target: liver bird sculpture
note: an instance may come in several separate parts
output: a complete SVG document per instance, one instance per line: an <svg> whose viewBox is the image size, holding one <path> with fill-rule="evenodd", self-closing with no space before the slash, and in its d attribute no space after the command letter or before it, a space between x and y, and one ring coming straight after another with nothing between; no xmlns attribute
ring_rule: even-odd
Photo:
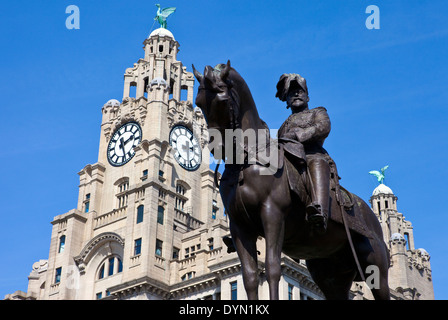
<svg viewBox="0 0 448 320"><path fill-rule="evenodd" d="M174 7L169 7L162 9L161 10L160 4L156 4L157 8L158 6L157 14L154 20L158 21L161 27L166 29L167 25L167 19L171 14L175 12L176 8Z"/></svg>
<svg viewBox="0 0 448 320"><path fill-rule="evenodd" d="M374 170L375 171L370 171L369 174L376 176L377 179L380 184L383 184L385 176L385 171L389 166L387 165L378 171Z"/></svg>

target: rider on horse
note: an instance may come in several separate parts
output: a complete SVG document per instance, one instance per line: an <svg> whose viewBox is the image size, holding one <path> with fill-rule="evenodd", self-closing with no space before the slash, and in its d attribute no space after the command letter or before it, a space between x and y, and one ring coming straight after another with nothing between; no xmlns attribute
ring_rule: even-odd
<svg viewBox="0 0 448 320"><path fill-rule="evenodd" d="M319 107L312 109L308 108L309 97L306 82L304 78L297 74L283 74L280 79L277 85L277 92L276 96L282 101L287 101L287 108L291 108L292 113L282 125L278 132L279 139L287 153L292 155L294 163L298 166L303 166L307 168L311 186L311 200L306 209L307 219L315 231L321 234L325 232L330 208L330 178L331 172L330 167L331 159L327 152L323 147L323 143L329 134L331 129L331 125L329 117L324 107Z"/></svg>

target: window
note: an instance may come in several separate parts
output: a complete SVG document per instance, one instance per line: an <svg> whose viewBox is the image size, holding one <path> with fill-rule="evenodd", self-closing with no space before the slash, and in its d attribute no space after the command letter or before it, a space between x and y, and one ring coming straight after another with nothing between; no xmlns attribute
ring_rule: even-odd
<svg viewBox="0 0 448 320"><path fill-rule="evenodd" d="M118 208L121 208L127 206L128 202L128 194L124 191L127 191L129 188L129 181L126 181L118 185L118 190L117 196L118 204Z"/></svg>
<svg viewBox="0 0 448 320"><path fill-rule="evenodd" d="M410 248L409 237L409 233L405 232L404 235L406 242L406 248L409 252Z"/></svg>
<svg viewBox="0 0 448 320"><path fill-rule="evenodd" d="M98 279L102 279L106 277L111 276L115 274L121 273L123 270L122 260L119 257L115 256L111 256L104 261L99 270L98 277ZM105 272L107 269L107 273Z"/></svg>
<svg viewBox="0 0 448 320"><path fill-rule="evenodd" d="M294 286L292 284L288 284L288 300L293 300L293 290Z"/></svg>
<svg viewBox="0 0 448 320"><path fill-rule="evenodd" d="M98 277L99 279L103 279L104 278L104 274L105 264L103 264L100 269L99 275Z"/></svg>
<svg viewBox="0 0 448 320"><path fill-rule="evenodd" d="M185 258L189 258L187 257L191 256L191 257L195 256L195 251L200 249L200 244L196 245L198 246L191 246L190 248L186 248L185 250L186 256L185 254ZM190 256L189 254L187 253L190 253Z"/></svg>
<svg viewBox="0 0 448 320"><path fill-rule="evenodd" d="M58 253L62 253L64 251L65 245L66 236L64 235L62 235L59 239L59 246Z"/></svg>
<svg viewBox="0 0 448 320"><path fill-rule="evenodd" d="M55 284L59 283L61 282L62 268L63 267L60 267L56 269L55 278Z"/></svg>
<svg viewBox="0 0 448 320"><path fill-rule="evenodd" d="M148 93L147 89L149 84L149 77L145 77L144 80L144 97L147 98L148 98Z"/></svg>
<svg viewBox="0 0 448 320"><path fill-rule="evenodd" d="M177 197L176 196L175 207L175 208L180 210L183 211L185 206L186 201Z"/></svg>
<svg viewBox="0 0 448 320"><path fill-rule="evenodd" d="M212 205L212 219L216 219L216 217L218 210L217 201L215 200L213 200Z"/></svg>
<svg viewBox="0 0 448 320"><path fill-rule="evenodd" d="M132 82L130 83L129 92L129 97L136 98L137 84L136 82Z"/></svg>
<svg viewBox="0 0 448 320"><path fill-rule="evenodd" d="M185 187L181 186L183 185L178 184L176 187L176 193L183 195L185 195Z"/></svg>
<svg viewBox="0 0 448 320"><path fill-rule="evenodd" d="M214 240L213 238L209 238L208 241L208 246L210 251L212 251L214 248Z"/></svg>
<svg viewBox="0 0 448 320"><path fill-rule="evenodd" d="M191 272L189 272L185 274L181 277L182 282L183 281L191 279L195 276L195 272L193 271Z"/></svg>
<svg viewBox="0 0 448 320"><path fill-rule="evenodd" d="M90 192L88 195L87 193L85 199L84 203L84 207L85 207L84 211L85 213L89 212L90 204Z"/></svg>
<svg viewBox="0 0 448 320"><path fill-rule="evenodd" d="M159 224L163 225L164 219L164 210L165 210L163 206L158 206L158 210L157 221Z"/></svg>
<svg viewBox="0 0 448 320"><path fill-rule="evenodd" d="M102 298L102 292L100 292L96 294L96 299L99 300Z"/></svg>
<svg viewBox="0 0 448 320"><path fill-rule="evenodd" d="M186 202L185 196L186 190L186 188L180 184L177 184L176 188L176 192L178 195L175 199L175 208L179 210L184 211L185 206Z"/></svg>
<svg viewBox="0 0 448 320"><path fill-rule="evenodd" d="M140 238L136 240L135 239L134 248L134 255L138 255L141 254L141 245L142 239Z"/></svg>
<svg viewBox="0 0 448 320"><path fill-rule="evenodd" d="M236 282L232 282L230 283L231 289L231 300L237 300L237 282L235 281Z"/></svg>
<svg viewBox="0 0 448 320"><path fill-rule="evenodd" d="M121 183L118 188L119 188L119 192L123 192L129 189L129 181L124 181L126 182Z"/></svg>
<svg viewBox="0 0 448 320"><path fill-rule="evenodd" d="M117 258L118 262L118 268L117 273L119 273L123 271L123 264L121 259Z"/></svg>
<svg viewBox="0 0 448 320"><path fill-rule="evenodd" d="M177 259L179 258L179 254L180 250L178 248L174 247L173 248L172 259Z"/></svg>
<svg viewBox="0 0 448 320"><path fill-rule="evenodd" d="M137 224L143 222L143 215L144 209L144 205L140 205L139 207L138 205L137 212L137 220L136 222Z"/></svg>
<svg viewBox="0 0 448 320"><path fill-rule="evenodd" d="M155 253L156 255L161 257L162 255L162 248L163 242L161 240L157 239L156 240L156 246Z"/></svg>
<svg viewBox="0 0 448 320"><path fill-rule="evenodd" d="M148 170L143 170L142 177L142 179L143 181L147 179L148 175Z"/></svg>
<svg viewBox="0 0 448 320"><path fill-rule="evenodd" d="M111 258L109 258L109 263L108 276L109 276L113 275L114 271L114 264L115 258L113 257Z"/></svg>

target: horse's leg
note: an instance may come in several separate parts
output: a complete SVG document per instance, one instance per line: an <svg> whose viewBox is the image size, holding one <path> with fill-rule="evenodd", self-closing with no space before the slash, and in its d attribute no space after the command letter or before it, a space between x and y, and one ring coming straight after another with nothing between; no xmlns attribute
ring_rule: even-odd
<svg viewBox="0 0 448 320"><path fill-rule="evenodd" d="M261 213L262 221L265 235L266 251L266 259L265 263L266 267L266 272L270 295L271 300L279 300L279 282L281 275L281 253L283 244L284 232L284 217L282 212L273 206L265 205Z"/></svg>
<svg viewBox="0 0 448 320"><path fill-rule="evenodd" d="M390 291L388 283L388 275L390 263L389 252L385 242L384 244L382 229L377 218L367 204L361 199L358 196L357 199L360 204L357 214L363 215L365 220L375 236L374 238L369 238L358 236L354 238L355 248L359 258L361 266L364 271L367 285L371 290L373 295L376 300L390 300Z"/></svg>
<svg viewBox="0 0 448 320"><path fill-rule="evenodd" d="M351 286L356 275L356 269L341 271L346 268L339 268L338 262L333 259L321 258L323 259L312 259L306 261L307 267L314 281L324 294L327 300L348 300Z"/></svg>
<svg viewBox="0 0 448 320"><path fill-rule="evenodd" d="M371 290L375 300L390 300L390 289L388 283L388 270L383 271L382 272L380 268L379 283L379 287L372 287Z"/></svg>
<svg viewBox="0 0 448 320"><path fill-rule="evenodd" d="M232 219L230 219L230 229L233 241L239 258L241 262L243 281L248 300L258 300L258 277L257 254L256 244L257 236L250 233L248 230L242 231L241 228L234 223L232 223Z"/></svg>
<svg viewBox="0 0 448 320"><path fill-rule="evenodd" d="M373 240L367 241L365 238L364 242L368 242L368 246L370 249L367 254L363 254L363 250L367 247L365 243L361 242L356 244L357 248L360 253L360 262L365 273L366 283L372 292L375 300L390 300L390 291L388 283L389 255L387 247L382 239Z"/></svg>

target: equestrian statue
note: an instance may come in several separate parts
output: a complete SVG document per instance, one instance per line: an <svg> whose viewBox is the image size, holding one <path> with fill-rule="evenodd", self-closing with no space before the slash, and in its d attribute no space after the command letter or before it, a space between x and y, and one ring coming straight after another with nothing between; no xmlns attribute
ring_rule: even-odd
<svg viewBox="0 0 448 320"><path fill-rule="evenodd" d="M349 299L349 292L353 281L366 281L365 273L369 266L376 266L378 281L376 286L369 286L375 299L387 300L391 298L388 283L389 253L383 238L381 226L376 216L364 201L341 186L335 163L322 146L331 129L330 120L325 107L309 109L308 89L304 78L297 74L283 74L277 85L277 98L286 102L292 113L278 131L278 139L270 138L268 126L260 117L248 85L229 62L214 67L206 66L202 74L193 67L194 74L199 82L196 104L202 111L207 122L208 129L222 133L222 140L219 144L213 141L209 143L225 147L225 152L216 152L217 148L210 150L215 158L225 162L225 168L219 183L219 190L228 216L231 236L225 244L235 248L241 263L244 286L249 300L258 299L258 265L256 241L261 235L265 240L265 270L271 299L279 299L279 282L281 275L281 257L282 253L297 262L304 260L313 279L327 299ZM247 139L239 143L224 133L230 130L245 132L252 131L263 132L267 139L257 138L253 146ZM257 160L260 153L267 152L278 155L275 165ZM229 161L229 155L242 155L243 162ZM274 167L272 174L265 174L267 167Z"/></svg>

